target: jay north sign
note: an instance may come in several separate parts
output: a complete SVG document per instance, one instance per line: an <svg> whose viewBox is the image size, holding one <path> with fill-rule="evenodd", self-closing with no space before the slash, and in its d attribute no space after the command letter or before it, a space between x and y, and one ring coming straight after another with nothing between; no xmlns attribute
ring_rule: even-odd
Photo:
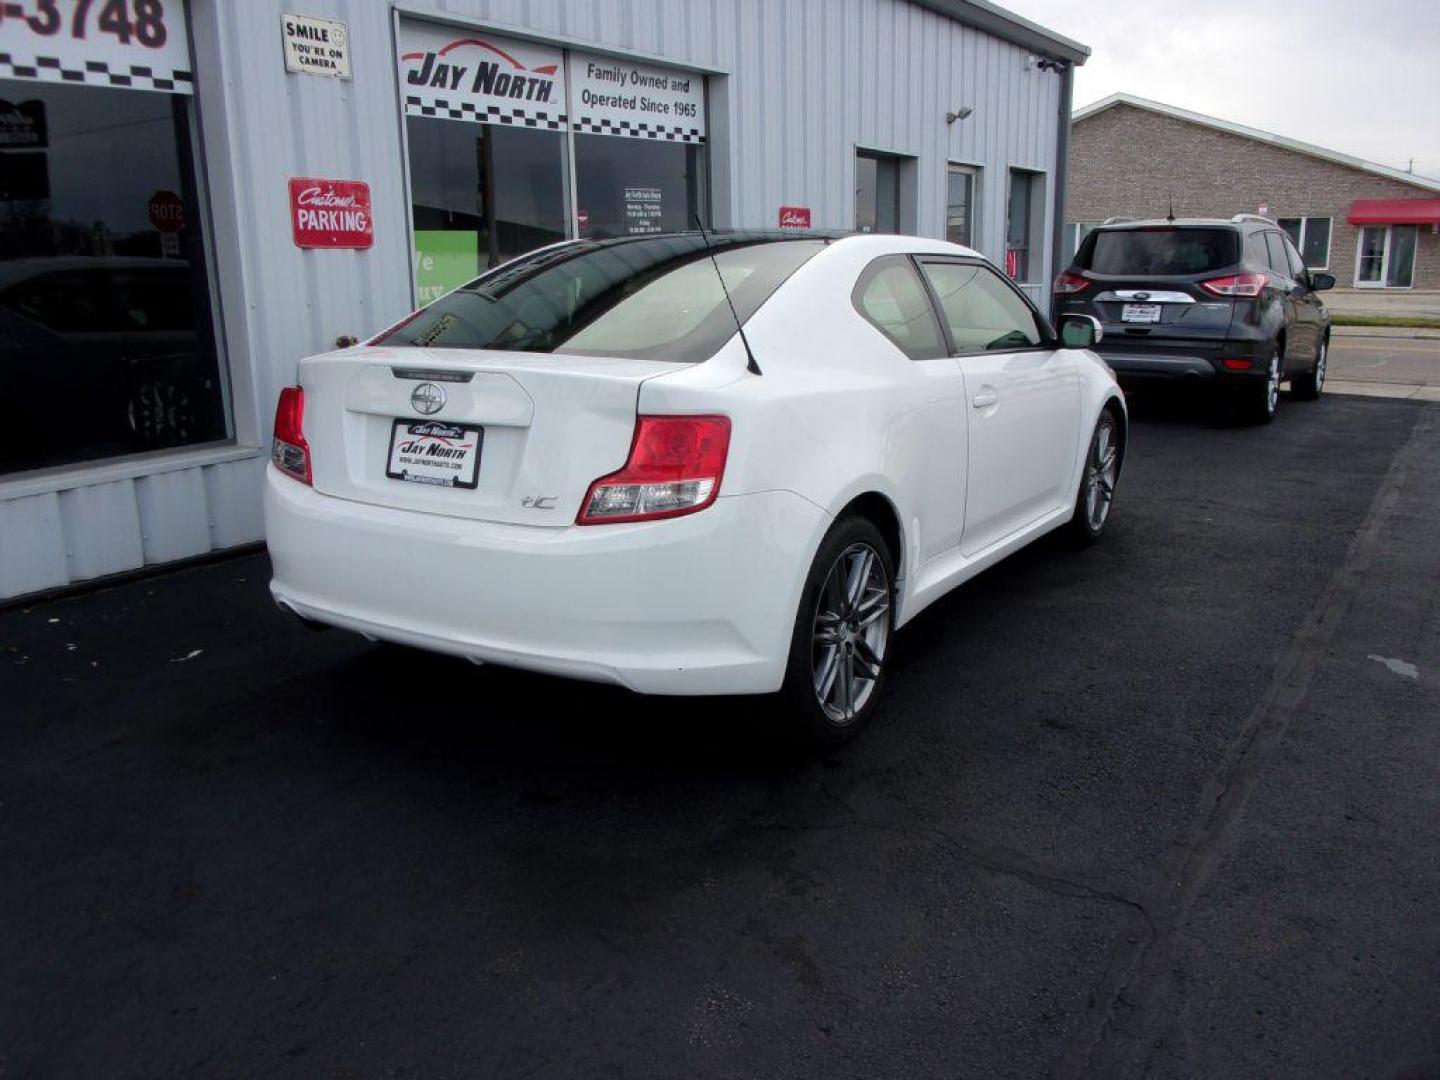
<svg viewBox="0 0 1440 1080"><path fill-rule="evenodd" d="M554 78L529 75L504 69L500 63L480 60L474 69L473 80L470 76L471 68L467 65L440 60L436 53L425 53L421 59L419 70L412 68L406 75L408 85L454 91L459 89L462 83L469 79L469 94L473 96L492 96L530 101L550 102L555 86Z"/></svg>
<svg viewBox="0 0 1440 1080"><path fill-rule="evenodd" d="M560 49L420 22L401 21L399 65L406 113L412 115L563 130L565 123L565 92L563 59Z"/></svg>

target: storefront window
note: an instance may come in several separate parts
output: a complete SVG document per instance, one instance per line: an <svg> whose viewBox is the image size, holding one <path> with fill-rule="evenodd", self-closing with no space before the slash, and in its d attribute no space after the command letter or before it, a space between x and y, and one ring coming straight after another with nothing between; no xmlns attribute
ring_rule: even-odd
<svg viewBox="0 0 1440 1080"><path fill-rule="evenodd" d="M700 209L702 147L693 144L645 141L612 135L575 135L578 205L582 236L596 239L692 229Z"/></svg>
<svg viewBox="0 0 1440 1080"><path fill-rule="evenodd" d="M408 19L400 23L398 62L405 111L413 208L418 299L424 304L498 263L572 235L596 239L684 230L708 216L703 205L706 126L703 76L675 69Z"/></svg>
<svg viewBox="0 0 1440 1080"><path fill-rule="evenodd" d="M228 435L225 397L216 348L191 139L190 97L180 93L0 79L0 353L0 474L226 439Z"/></svg>
<svg viewBox="0 0 1440 1080"><path fill-rule="evenodd" d="M529 251L565 238L564 137L554 132L410 116L405 120L409 142L418 299L425 304L488 268Z"/></svg>

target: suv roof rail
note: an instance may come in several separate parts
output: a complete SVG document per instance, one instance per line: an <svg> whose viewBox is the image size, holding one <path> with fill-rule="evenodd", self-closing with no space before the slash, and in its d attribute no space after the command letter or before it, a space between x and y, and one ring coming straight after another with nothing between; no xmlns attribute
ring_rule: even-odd
<svg viewBox="0 0 1440 1080"><path fill-rule="evenodd" d="M1230 219L1232 223L1241 223L1245 221L1254 221L1272 225L1276 224L1275 220L1259 214L1247 213L1237 213Z"/></svg>
<svg viewBox="0 0 1440 1080"><path fill-rule="evenodd" d="M1120 223L1132 222L1138 220L1134 216L1113 216L1109 217L1102 222L1102 225L1108 225Z"/></svg>

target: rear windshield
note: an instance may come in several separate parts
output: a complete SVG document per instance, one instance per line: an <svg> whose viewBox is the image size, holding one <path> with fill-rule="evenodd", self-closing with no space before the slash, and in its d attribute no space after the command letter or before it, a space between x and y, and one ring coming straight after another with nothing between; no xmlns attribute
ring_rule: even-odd
<svg viewBox="0 0 1440 1080"><path fill-rule="evenodd" d="M825 246L824 239L772 241L736 233L711 237L714 261L700 235L681 235L577 243L518 258L439 299L373 343L384 345L503 350L695 362L710 358L735 332L737 315L742 323L800 266ZM733 315L720 279L736 309Z"/></svg>
<svg viewBox="0 0 1440 1080"><path fill-rule="evenodd" d="M1150 228L1091 231L1077 253L1075 262L1079 268L1103 275L1155 276L1200 274L1231 266L1240 261L1237 233L1230 229L1183 227Z"/></svg>

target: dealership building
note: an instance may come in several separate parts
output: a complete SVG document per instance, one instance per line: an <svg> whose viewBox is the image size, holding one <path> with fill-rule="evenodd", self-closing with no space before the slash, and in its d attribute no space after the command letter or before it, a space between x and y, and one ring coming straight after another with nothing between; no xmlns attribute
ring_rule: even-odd
<svg viewBox="0 0 1440 1080"><path fill-rule="evenodd" d="M982 0L445 0L16 0L0 12L0 600L260 541L260 490L275 400L302 357L383 328L427 300L520 253L569 237L609 238L692 227L863 229L947 238L979 248L1045 307L1063 222L1072 71L1089 50Z"/></svg>

